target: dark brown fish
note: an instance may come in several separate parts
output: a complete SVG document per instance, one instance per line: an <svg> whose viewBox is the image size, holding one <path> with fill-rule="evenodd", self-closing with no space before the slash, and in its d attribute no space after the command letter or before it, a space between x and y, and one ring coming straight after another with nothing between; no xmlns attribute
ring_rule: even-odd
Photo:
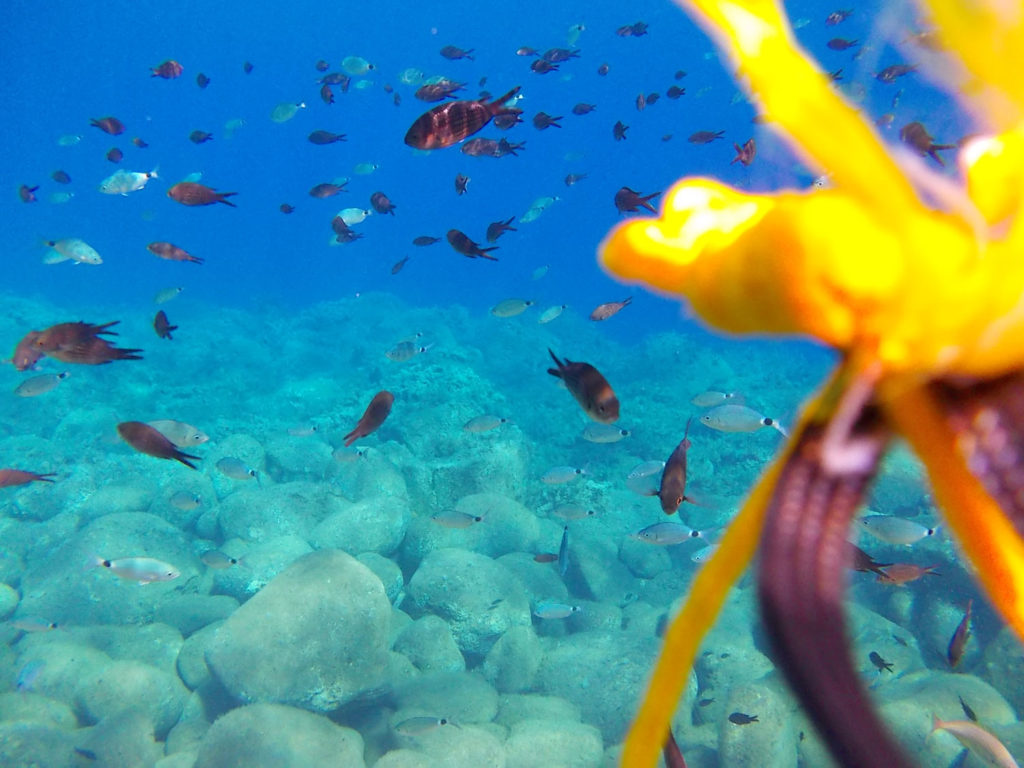
<svg viewBox="0 0 1024 768"><path fill-rule="evenodd" d="M166 437L153 427L145 423L137 421L129 421L117 424L117 430L122 439L139 452L162 459L174 459L191 468L196 469L195 465L188 460L198 460L199 457L183 453Z"/></svg>
<svg viewBox="0 0 1024 768"><path fill-rule="evenodd" d="M326 84L322 84L320 91L320 96L323 102L329 105L334 103L335 99L332 91L330 85Z"/></svg>
<svg viewBox="0 0 1024 768"><path fill-rule="evenodd" d="M204 143L213 139L213 134L198 129L191 132L189 136L189 140L198 145L199 144Z"/></svg>
<svg viewBox="0 0 1024 768"><path fill-rule="evenodd" d="M688 436L688 431L692 418L687 420L683 438L667 460L661 478L658 494L662 509L668 515L674 514L683 502L688 500L685 494L685 490L687 475L687 453L691 445Z"/></svg>
<svg viewBox="0 0 1024 768"><path fill-rule="evenodd" d="M751 165L756 156L756 144L754 138L750 138L741 146L734 143L734 149L737 155L729 162L732 164L739 162L745 166Z"/></svg>
<svg viewBox="0 0 1024 768"><path fill-rule="evenodd" d="M329 63L325 60L321 59L322 60L318 60L314 66L317 71L322 72L326 72L329 67Z"/></svg>
<svg viewBox="0 0 1024 768"><path fill-rule="evenodd" d="M509 226L515 217L513 216L506 220L493 222L488 227L486 233L486 238L488 242L493 243L503 234L508 231L517 231L516 228Z"/></svg>
<svg viewBox="0 0 1024 768"><path fill-rule="evenodd" d="M478 244L470 239L467 235L456 229L450 229L447 233L447 239L450 244L457 252L470 258L475 258L479 257L497 261L497 258L490 255L489 252L497 249L499 247L495 246L484 248L480 248Z"/></svg>
<svg viewBox="0 0 1024 768"><path fill-rule="evenodd" d="M636 98L635 103L637 111L643 111L646 105L646 99L644 94L640 93Z"/></svg>
<svg viewBox="0 0 1024 768"><path fill-rule="evenodd" d="M394 215L394 210L396 206L392 203L385 193L378 191L369 196L371 205L376 212L380 214L387 214Z"/></svg>
<svg viewBox="0 0 1024 768"><path fill-rule="evenodd" d="M197 74L196 79L197 86L201 89L205 89L211 81L209 77L201 72Z"/></svg>
<svg viewBox="0 0 1024 768"><path fill-rule="evenodd" d="M90 119L90 125L96 127L105 132L111 135L118 135L124 132L125 127L121 121L115 117L111 116L107 116L99 119Z"/></svg>
<svg viewBox="0 0 1024 768"><path fill-rule="evenodd" d="M39 189L39 185L37 185L32 187L22 184L19 189L19 197L21 201L25 203L36 202L37 199L34 193Z"/></svg>
<svg viewBox="0 0 1024 768"><path fill-rule="evenodd" d="M470 177L460 173L455 176L454 184L456 193L460 196L464 194L468 191L468 184L471 180Z"/></svg>
<svg viewBox="0 0 1024 768"><path fill-rule="evenodd" d="M646 104L649 106L655 104L659 100L660 96L656 91L646 95Z"/></svg>
<svg viewBox="0 0 1024 768"><path fill-rule="evenodd" d="M720 131L698 131L692 134L688 138L688 142L696 144L706 144L711 142L724 136L725 130Z"/></svg>
<svg viewBox="0 0 1024 768"><path fill-rule="evenodd" d="M151 69L151 77L160 77L164 79L173 79L178 77L183 73L183 68L181 64L174 60L166 60L158 66Z"/></svg>
<svg viewBox="0 0 1024 768"><path fill-rule="evenodd" d="M499 158L509 154L517 156L517 152L525 147L525 142L511 143L504 138L497 140L482 138L473 138L462 144L461 150L464 154L477 157L490 157Z"/></svg>
<svg viewBox="0 0 1024 768"><path fill-rule="evenodd" d="M106 154L106 159L113 163L119 163L123 158L123 151L118 148L114 147L109 150Z"/></svg>
<svg viewBox="0 0 1024 768"><path fill-rule="evenodd" d="M953 634L948 645L947 652L947 659L951 668L956 668L962 659L966 646L970 636L970 625L972 604L973 600L969 599L965 613Z"/></svg>
<svg viewBox="0 0 1024 768"><path fill-rule="evenodd" d="M453 145L476 133L488 124L493 117L507 111L504 104L515 96L521 89L517 86L501 97L491 102L482 100L449 102L435 107L417 118L409 129L405 137L405 144L420 149L437 149Z"/></svg>
<svg viewBox="0 0 1024 768"><path fill-rule="evenodd" d="M927 155L943 166L946 164L943 159L937 151L956 148L956 144L936 144L921 122L914 121L900 128L900 139L923 157Z"/></svg>
<svg viewBox="0 0 1024 768"><path fill-rule="evenodd" d="M332 220L331 226L336 236L336 242L341 243L348 243L361 238L362 234L354 231L344 220L341 216L335 216Z"/></svg>
<svg viewBox="0 0 1024 768"><path fill-rule="evenodd" d="M573 106L572 110L572 114L580 116L590 113L596 109L596 105L582 102Z"/></svg>
<svg viewBox="0 0 1024 768"><path fill-rule="evenodd" d="M391 274L394 275L398 274L404 267L408 261L410 257L409 256L405 256L391 267Z"/></svg>
<svg viewBox="0 0 1024 768"><path fill-rule="evenodd" d="M687 768L686 763L681 751L676 742L670 728L666 741L663 748L663 755L666 768Z"/></svg>
<svg viewBox="0 0 1024 768"><path fill-rule="evenodd" d="M881 563L876 561L868 554L851 542L848 542L848 550L850 554L851 563L850 567L854 570L860 572L871 572L881 576L885 574L884 568L892 565L892 563Z"/></svg>
<svg viewBox="0 0 1024 768"><path fill-rule="evenodd" d="M148 143L139 137L134 137L132 140L132 144L138 148L145 148L149 146Z"/></svg>
<svg viewBox="0 0 1024 768"><path fill-rule="evenodd" d="M533 558L534 562L541 563L550 563L558 561L558 553L538 553Z"/></svg>
<svg viewBox="0 0 1024 768"><path fill-rule="evenodd" d="M875 74L875 78L881 82L886 83L892 83L898 78L913 72L917 69L916 65L907 65L899 64L889 66Z"/></svg>
<svg viewBox="0 0 1024 768"><path fill-rule="evenodd" d="M440 49L440 55L445 58L451 60L465 59L474 60L472 54L475 49L464 50L453 45L446 45Z"/></svg>
<svg viewBox="0 0 1024 768"><path fill-rule="evenodd" d="M829 13L825 20L825 24L829 26L833 26L840 23L850 16L854 12L851 10L844 10L842 9Z"/></svg>
<svg viewBox="0 0 1024 768"><path fill-rule="evenodd" d="M564 182L566 186L572 186L579 182L587 177L587 174L574 174L570 173L565 177Z"/></svg>
<svg viewBox="0 0 1024 768"><path fill-rule="evenodd" d="M285 214L290 214L294 212L295 208L291 205L287 203L282 203L279 207L280 211Z"/></svg>
<svg viewBox="0 0 1024 768"><path fill-rule="evenodd" d="M749 715L739 712L734 712L729 715L728 720L732 723L738 725L744 725L756 722L759 722L757 715Z"/></svg>
<svg viewBox="0 0 1024 768"><path fill-rule="evenodd" d="M65 171L61 170L56 170L51 174L51 178L58 183L65 184L71 183L71 178Z"/></svg>
<svg viewBox="0 0 1024 768"><path fill-rule="evenodd" d="M515 108L509 108L506 112L496 116L493 121L494 126L500 130L507 130L520 123L524 122L521 116L522 110Z"/></svg>
<svg viewBox="0 0 1024 768"><path fill-rule="evenodd" d="M416 246L423 247L431 245L440 242L441 238L429 236L419 236L413 239L412 244Z"/></svg>
<svg viewBox="0 0 1024 768"><path fill-rule="evenodd" d="M869 653L869 659L879 672L886 671L893 673L893 663L885 661L877 652L873 651Z"/></svg>
<svg viewBox="0 0 1024 768"><path fill-rule="evenodd" d="M614 198L614 202L615 206L620 213L631 212L637 212L639 208L643 208L651 212L656 213L656 209L651 205L649 201L661 194L660 192L652 193L648 195L643 194L624 186L617 191Z"/></svg>
<svg viewBox="0 0 1024 768"><path fill-rule="evenodd" d="M171 243L164 241L153 241L147 247L148 251L161 258L172 261L183 261L202 264L204 259L192 255L183 249Z"/></svg>
<svg viewBox="0 0 1024 768"><path fill-rule="evenodd" d="M561 127L558 121L562 120L562 116L552 116L542 111L539 112L533 117L532 122L534 127L539 130L543 130L552 127Z"/></svg>
<svg viewBox="0 0 1024 768"><path fill-rule="evenodd" d="M545 74L559 69L559 65L537 58L531 64L530 69L534 72L540 74Z"/></svg>
<svg viewBox="0 0 1024 768"><path fill-rule="evenodd" d="M600 372L590 364L568 360L560 361L552 350L548 349L550 355L558 367L546 369L548 373L563 380L567 388L590 418L601 423L613 423L619 419L619 402L608 382Z"/></svg>
<svg viewBox="0 0 1024 768"><path fill-rule="evenodd" d="M24 485L34 482L44 482L53 483L54 473L36 473L22 470L6 468L8 469L0 469L0 488Z"/></svg>
<svg viewBox="0 0 1024 768"><path fill-rule="evenodd" d="M550 63L559 63L567 61L572 58L576 58L580 57L581 53L578 49L574 49L552 48L541 54L541 59Z"/></svg>
<svg viewBox="0 0 1024 768"><path fill-rule="evenodd" d="M860 44L858 40L850 40L843 38L832 38L825 44L829 49L837 51L844 51Z"/></svg>
<svg viewBox="0 0 1024 768"><path fill-rule="evenodd" d="M666 91L666 96L671 99L677 99L681 96L685 94L685 88L682 88L675 85L671 85Z"/></svg>
<svg viewBox="0 0 1024 768"><path fill-rule="evenodd" d="M243 72L247 75L252 73L254 66L250 61L245 61L243 64Z"/></svg>
<svg viewBox="0 0 1024 768"><path fill-rule="evenodd" d="M613 127L613 136L616 141L626 140L626 131L628 130L629 126L618 120Z"/></svg>
<svg viewBox="0 0 1024 768"><path fill-rule="evenodd" d="M609 302L600 304L591 312L589 317L593 321L603 321L608 319L616 314L631 303L632 298L628 296L625 300L614 302Z"/></svg>
<svg viewBox="0 0 1024 768"><path fill-rule="evenodd" d="M454 98L458 91L464 90L466 84L444 79L437 82L425 84L418 89L414 94L415 98L430 103L442 101L449 97Z"/></svg>
<svg viewBox="0 0 1024 768"><path fill-rule="evenodd" d="M325 182L316 185L309 190L309 195L319 199L324 199L340 193L348 182L344 182L340 185L329 182Z"/></svg>
<svg viewBox="0 0 1024 768"><path fill-rule="evenodd" d="M236 192L221 193L210 187L194 182L179 182L171 187L167 193L168 197L186 206L203 206L218 203L222 203L231 207L238 207L226 198L236 195Z"/></svg>
<svg viewBox="0 0 1024 768"><path fill-rule="evenodd" d="M342 141L346 141L346 135L335 133L325 130L315 130L307 136L308 141L317 145L326 145Z"/></svg>
<svg viewBox="0 0 1024 768"><path fill-rule="evenodd" d="M349 446L356 440L370 434L380 427L390 413L394 399L393 393L383 390L375 395L359 420L355 428L344 437L344 445Z"/></svg>
<svg viewBox="0 0 1024 768"><path fill-rule="evenodd" d="M156 315L153 323L154 329L159 338L173 340L171 333L179 327L171 324L164 310L159 310Z"/></svg>
<svg viewBox="0 0 1024 768"><path fill-rule="evenodd" d="M599 76L603 76L607 75L610 70L610 67L608 63L603 63L597 68L597 73Z"/></svg>

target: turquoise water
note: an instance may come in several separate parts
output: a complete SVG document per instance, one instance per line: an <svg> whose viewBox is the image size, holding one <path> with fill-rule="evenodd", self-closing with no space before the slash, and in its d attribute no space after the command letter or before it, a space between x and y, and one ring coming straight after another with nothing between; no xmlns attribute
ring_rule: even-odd
<svg viewBox="0 0 1024 768"><path fill-rule="evenodd" d="M662 627L699 564L783 440L775 429L730 433L705 428L690 400L707 389L741 393L747 405L787 426L835 361L830 352L803 341L727 340L703 330L677 303L616 283L596 265L596 245L620 218L612 197L624 185L649 195L685 174L708 174L751 190L809 186L816 175L759 125L707 42L673 5L652 2L617 9L574 4L364 6L114 3L91 7L16 2L4 36L3 213L6 250L0 336L11 350L26 333L64 322L119 323L110 342L142 351L142 359L83 366L44 357L32 372L0 367L0 466L53 474L53 482L0 489L0 764L15 766L594 766L613 763L658 647ZM931 713L962 720L960 699L1014 748L1023 689L1019 648L976 593L969 573L941 530L911 547L857 539L878 560L938 566L939 575L892 588L859 573L851 582L851 622L862 675L901 741L924 765L946 766L960 753L951 737L927 736ZM673 728L690 766L829 765L821 745L774 670L746 578L705 646ZM863 6L836 28L822 24L831 7L792 5L800 37L873 117L895 110L897 121L923 120L939 140L954 142L968 127L920 77L882 86L871 73L904 57L878 38L886 16ZM426 109L409 68L466 82L465 95L523 87L523 126L478 135L527 143L519 157L473 158L452 147L424 155L401 141L412 121ZM657 499L632 491L626 477L642 462L667 460L691 417L688 496L678 517L701 536L664 548L631 536L664 518ZM600 369L620 398L622 441L604 444L582 438L590 419L548 372L549 351ZM932 522L935 516L913 460L897 451L870 498L872 511ZM117 436L119 422L184 421L210 438L187 448L198 469L136 452ZM452 227L483 243L487 224L513 216L515 231L501 235L495 261L465 259L443 240ZM332 247L331 218L343 208L364 208L379 189L397 205L394 217L374 213L352 227L362 238ZM337 72L348 55L374 64L329 106L320 99L319 58ZM238 206L182 207L165 193L192 173ZM44 263L45 241L80 237L101 255L103 264ZM376 393L395 395L387 421L346 450L342 444ZM569 47L570 33L582 54L539 76L517 47ZM973 597L973 636L956 675L947 670L945 644ZM118 168L159 175L127 196L101 194L97 186ZM144 557L172 567L177 577L144 584L156 571L130 577L123 559ZM145 248L152 241L170 241L205 261L201 265L160 260ZM54 389L31 398L12 393L29 377L67 372ZM876 41L860 59L824 47L836 35ZM603 323L587 319L594 306L634 296L631 304ZM754 136L759 151L752 167L730 164L737 145ZM497 318L489 309L510 297L534 302L519 315ZM150 78L148 70L173 57L185 68L178 79ZM111 137L88 124L110 114L125 122L125 134ZM307 190L343 176L347 192L317 200ZM305 138L314 129L345 133L347 141L318 147ZM177 328L171 340L157 338L151 323L161 308ZM562 117L563 127L537 131L529 121L538 110ZM475 60L446 61L437 51L446 44L474 49ZM698 130L725 130L724 140L701 146L686 139ZM558 466L583 471L561 485L541 479ZM306 103L285 123L270 120L276 105ZM618 36L615 29L642 19L650 26L645 36ZM481 415L506 420L487 432L464 429ZM532 221L517 221L542 197L558 197ZM256 477L225 475L224 458L236 459ZM38 186L36 203L18 199L20 185ZM891 674L870 664L872 650L894 665ZM153 296L172 286L181 294L158 306ZM615 121L630 124L625 142L612 139ZM565 304L553 322L538 323L545 309ZM471 177L466 195L454 193L458 173ZM421 353L393 360L402 341ZM589 115L571 113L579 101L598 105ZM194 129L214 134L205 144L188 140ZM411 243L422 234L442 239L424 248ZM743 726L728 718L738 712L759 718Z"/></svg>

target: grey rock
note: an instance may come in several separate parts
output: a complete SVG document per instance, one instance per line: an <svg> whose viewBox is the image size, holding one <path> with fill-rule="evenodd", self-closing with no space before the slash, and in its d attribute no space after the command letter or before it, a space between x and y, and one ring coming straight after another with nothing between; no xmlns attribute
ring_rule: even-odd
<svg viewBox="0 0 1024 768"><path fill-rule="evenodd" d="M87 672L80 681L75 694L76 705L84 718L93 723L124 712L132 712L144 716L158 737L162 739L179 718L188 693L177 677L146 664L135 661L114 661L100 669Z"/></svg>
<svg viewBox="0 0 1024 768"><path fill-rule="evenodd" d="M398 604L404 592L404 577L401 570L395 562L374 552L365 552L357 556L357 560L374 572L383 583L388 600L394 605Z"/></svg>
<svg viewBox="0 0 1024 768"><path fill-rule="evenodd" d="M597 768L601 765L603 754L601 733L593 726L571 720L565 721L546 719L531 719L514 723L505 745L507 768L547 768L554 765L570 768Z"/></svg>
<svg viewBox="0 0 1024 768"><path fill-rule="evenodd" d="M211 674L207 665L205 655L212 641L223 622L214 622L193 634L184 642L179 652L176 662L177 673L181 679L190 690L194 690L211 680Z"/></svg>
<svg viewBox="0 0 1024 768"><path fill-rule="evenodd" d="M738 685L730 691L725 708L726 715L721 720L719 734L719 757L723 764L740 768L797 768L797 736L790 713L789 704L769 686L758 683ZM730 721L727 716L735 712L758 717L757 722L740 725Z"/></svg>
<svg viewBox="0 0 1024 768"><path fill-rule="evenodd" d="M226 595L212 595L191 594L176 596L161 602L156 611L156 620L172 626L187 637L212 623L225 619L239 607L239 602L236 598Z"/></svg>
<svg viewBox="0 0 1024 768"><path fill-rule="evenodd" d="M498 690L504 693L519 693L533 689L543 655L541 642L531 626L512 626L495 643L487 654L481 667L481 671L486 679Z"/></svg>
<svg viewBox="0 0 1024 768"><path fill-rule="evenodd" d="M465 661L454 640L448 624L437 616L427 615L408 626L398 637L394 645L394 650L405 655L421 672L461 672L465 670Z"/></svg>
<svg viewBox="0 0 1024 768"><path fill-rule="evenodd" d="M311 541L318 548L335 548L356 555L366 552L375 552L382 555L390 555L402 542L411 517L407 504L399 497L376 497L346 505L325 518L313 528Z"/></svg>

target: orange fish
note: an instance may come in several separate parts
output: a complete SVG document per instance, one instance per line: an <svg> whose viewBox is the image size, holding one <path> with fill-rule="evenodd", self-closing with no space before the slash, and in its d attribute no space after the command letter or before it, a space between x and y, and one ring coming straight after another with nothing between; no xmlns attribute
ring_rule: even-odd
<svg viewBox="0 0 1024 768"><path fill-rule="evenodd" d="M51 478L56 475L53 473L37 473L21 470L20 469L0 469L0 488L24 485L34 482L54 482Z"/></svg>
<svg viewBox="0 0 1024 768"><path fill-rule="evenodd" d="M183 249L171 243L163 241L153 241L146 247L150 252L159 257L167 260L178 261L185 261L202 264L204 259L192 255Z"/></svg>
<svg viewBox="0 0 1024 768"><path fill-rule="evenodd" d="M552 350L548 350L558 369L547 368L548 373L563 380L567 388L590 418L602 423L613 423L619 419L619 402L610 385L603 375L590 364L571 361L567 359L559 360Z"/></svg>
<svg viewBox="0 0 1024 768"><path fill-rule="evenodd" d="M603 303L598 306L591 312L590 317L591 321L604 321L616 314L631 303L632 298L628 296L625 300L614 302Z"/></svg>
<svg viewBox="0 0 1024 768"><path fill-rule="evenodd" d="M352 431L344 436L344 446L349 446L356 440L370 434L380 427L390 413L394 399L393 393L383 390L375 395Z"/></svg>
<svg viewBox="0 0 1024 768"><path fill-rule="evenodd" d="M947 659L951 667L955 669L961 660L970 636L970 626L972 603L973 601L969 599L965 613L950 640L947 650Z"/></svg>
<svg viewBox="0 0 1024 768"><path fill-rule="evenodd" d="M906 563L897 563L882 569L885 573L877 575L876 582L899 586L903 585L916 580L927 574L938 575L935 571L938 565L923 567Z"/></svg>
<svg viewBox="0 0 1024 768"><path fill-rule="evenodd" d="M414 148L428 150L451 146L478 132L488 124L492 118L508 111L504 104L519 93L520 87L517 86L501 97L490 102L483 100L452 101L437 106L417 118L409 129L404 140L406 144Z"/></svg>
<svg viewBox="0 0 1024 768"><path fill-rule="evenodd" d="M136 421L130 421L117 424L117 430L122 439L139 452L162 459L174 459L191 468L196 469L195 465L188 460L199 460L197 456L187 454L179 450L167 437L150 425Z"/></svg>
<svg viewBox="0 0 1024 768"><path fill-rule="evenodd" d="M202 206L220 203L233 207L238 207L226 198L238 194L234 192L228 192L224 193L218 192L214 189L195 182L179 182L171 187L167 193L168 197L186 206Z"/></svg>
<svg viewBox="0 0 1024 768"><path fill-rule="evenodd" d="M668 515L674 514L683 502L690 499L684 494L687 476L687 453L691 445L687 435L692 419L688 419L684 432L684 437L667 460L662 474L658 494L663 511Z"/></svg>

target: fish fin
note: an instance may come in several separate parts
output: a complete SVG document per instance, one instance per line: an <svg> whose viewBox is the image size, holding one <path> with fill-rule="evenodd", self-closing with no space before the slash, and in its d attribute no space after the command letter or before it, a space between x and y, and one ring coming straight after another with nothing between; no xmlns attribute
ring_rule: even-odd
<svg viewBox="0 0 1024 768"><path fill-rule="evenodd" d="M848 563L846 537L891 433L876 404L871 370L846 360L792 441L768 508L761 539L758 590L763 620L775 651L775 657L804 708L842 765L910 765L873 710L850 658L843 601ZM859 461L832 465L829 452L836 446L857 445ZM841 436L832 426L841 426Z"/></svg>

